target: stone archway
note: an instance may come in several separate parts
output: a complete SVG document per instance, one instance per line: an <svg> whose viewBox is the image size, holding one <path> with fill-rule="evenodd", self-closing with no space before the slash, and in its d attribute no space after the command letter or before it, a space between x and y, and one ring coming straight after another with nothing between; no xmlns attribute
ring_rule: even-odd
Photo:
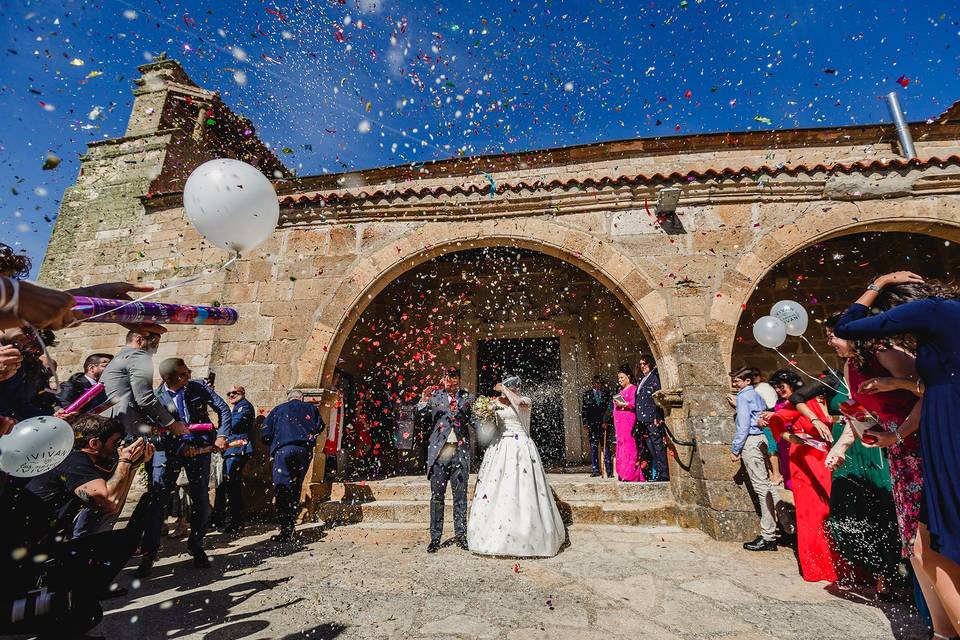
<svg viewBox="0 0 960 640"><path fill-rule="evenodd" d="M671 346L683 336L676 321L668 315L666 302L651 279L628 257L588 233L538 219L488 220L464 223L430 223L417 227L400 238L373 252L357 266L352 277L337 288L330 303L319 311L297 366L296 386L302 388L325 388L331 383L338 355L358 318L373 298L399 275L441 254L475 248L503 246L531 249L560 259L582 270L597 280L621 302L638 324L660 365L664 387L675 386L679 380L677 366L671 355Z"/></svg>
<svg viewBox="0 0 960 640"><path fill-rule="evenodd" d="M932 236L955 243L960 242L960 201L945 207L942 199L928 201L929 207L913 206L909 216L897 215L895 203L890 201L846 202L825 202L817 204L817 208L761 238L741 256L734 268L726 272L710 309L710 318L715 324L725 367L730 369L737 328L751 296L764 277L782 261L820 242L857 233L890 231L909 232Z"/></svg>
<svg viewBox="0 0 960 640"><path fill-rule="evenodd" d="M744 307L731 354L731 371L747 366L756 368L767 377L775 370L797 367L802 376L815 375L827 366L834 367L841 365L829 344L824 324L832 315L842 312L875 275L907 268L929 278L949 278L960 269L960 254L955 245L939 236L924 233L873 229L834 236L797 251L778 262L761 279ZM784 299L797 301L806 309L810 320L803 339L788 337L779 351L790 359L790 366L774 351L758 347L752 335L753 321L767 314L774 302Z"/></svg>

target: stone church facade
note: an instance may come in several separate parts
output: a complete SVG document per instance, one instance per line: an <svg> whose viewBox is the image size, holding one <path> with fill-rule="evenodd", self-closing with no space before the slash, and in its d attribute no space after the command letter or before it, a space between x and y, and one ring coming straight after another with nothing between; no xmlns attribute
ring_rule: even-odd
<svg viewBox="0 0 960 640"><path fill-rule="evenodd" d="M59 287L120 279L168 283L226 262L225 253L206 244L185 219L180 191L191 170L207 159L227 156L253 163L274 179L281 203L281 224L267 243L229 268L160 299L233 306L242 317L232 328L171 327L159 354L184 357L197 376L214 369L219 385L244 384L254 405L269 410L292 387L321 392L330 388L358 320L383 290L405 273L449 253L488 247L512 247L552 256L599 284L626 311L643 343L658 360L663 385L673 400L667 421L680 443L673 446L671 486L680 523L728 540L746 535L757 526L754 508L728 455L734 424L726 398L738 337L759 313L747 312L753 290L778 264L810 246L863 232L907 232L937 238L950 251L960 236L960 107L955 106L933 121L910 124L919 158L907 161L901 154L893 127L882 125L719 134L621 141L547 150L447 160L321 176L294 177L256 136L252 124L231 112L216 95L195 85L176 61L163 59L143 66L126 135L90 144L76 183L65 193L40 278ZM73 371L88 352L119 348L123 334L113 325L88 325L74 331L57 354L62 369ZM569 434L579 421L576 401L567 408L567 444L583 458L582 436ZM559 336L570 319L561 314L532 328L536 335ZM574 378L565 377L564 395L577 394L589 380L590 364ZM443 354L471 375L469 349ZM843 289L837 300L853 299L855 289Z"/></svg>

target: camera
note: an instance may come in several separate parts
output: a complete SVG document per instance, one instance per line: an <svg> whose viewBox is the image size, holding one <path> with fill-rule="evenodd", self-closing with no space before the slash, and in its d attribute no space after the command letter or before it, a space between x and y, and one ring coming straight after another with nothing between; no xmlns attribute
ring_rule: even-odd
<svg viewBox="0 0 960 640"><path fill-rule="evenodd" d="M123 438L122 447L129 447L138 440L142 438L146 444L152 444L156 451L165 451L171 448L175 439L165 435L142 435L128 434Z"/></svg>

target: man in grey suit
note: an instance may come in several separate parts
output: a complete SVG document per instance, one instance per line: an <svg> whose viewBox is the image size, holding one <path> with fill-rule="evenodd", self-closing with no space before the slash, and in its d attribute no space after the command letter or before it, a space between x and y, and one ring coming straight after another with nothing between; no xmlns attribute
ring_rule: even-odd
<svg viewBox="0 0 960 640"><path fill-rule="evenodd" d="M149 435L155 427L167 428L180 436L188 433L186 425L170 414L154 392L154 368L152 356L156 353L161 336L167 330L159 325L137 325L127 333L125 345L103 371L100 378L108 399L116 403L109 410L108 417L117 418L124 426L127 435Z"/></svg>
<svg viewBox="0 0 960 640"><path fill-rule="evenodd" d="M428 441L427 476L431 482L430 533L431 540L426 552L434 553L440 548L444 516L444 503L447 485L451 484L454 512L454 526L457 546L467 550L466 529L467 492L470 468L470 435L469 428L472 417L473 396L460 387L460 371L455 368L448 368L445 372L441 388L428 387L424 390L421 401L417 407L418 414L431 428Z"/></svg>

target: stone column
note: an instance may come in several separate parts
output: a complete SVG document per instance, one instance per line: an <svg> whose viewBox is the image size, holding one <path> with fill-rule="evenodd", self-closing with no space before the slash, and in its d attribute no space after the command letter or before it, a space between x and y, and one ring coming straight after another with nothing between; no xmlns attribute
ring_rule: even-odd
<svg viewBox="0 0 960 640"><path fill-rule="evenodd" d="M672 462L671 474L674 491L677 498L680 523L684 526L698 527L717 539L730 540L748 539L757 526L758 518L744 484L740 465L730 462L729 445L734 428L733 411L725 398L729 392L728 373L725 369L716 336L710 332L688 333L677 346L674 353L683 387L682 429L674 429L678 438L695 437L697 444L695 452L680 446L677 459ZM671 425L679 427L678 420L673 418Z"/></svg>

